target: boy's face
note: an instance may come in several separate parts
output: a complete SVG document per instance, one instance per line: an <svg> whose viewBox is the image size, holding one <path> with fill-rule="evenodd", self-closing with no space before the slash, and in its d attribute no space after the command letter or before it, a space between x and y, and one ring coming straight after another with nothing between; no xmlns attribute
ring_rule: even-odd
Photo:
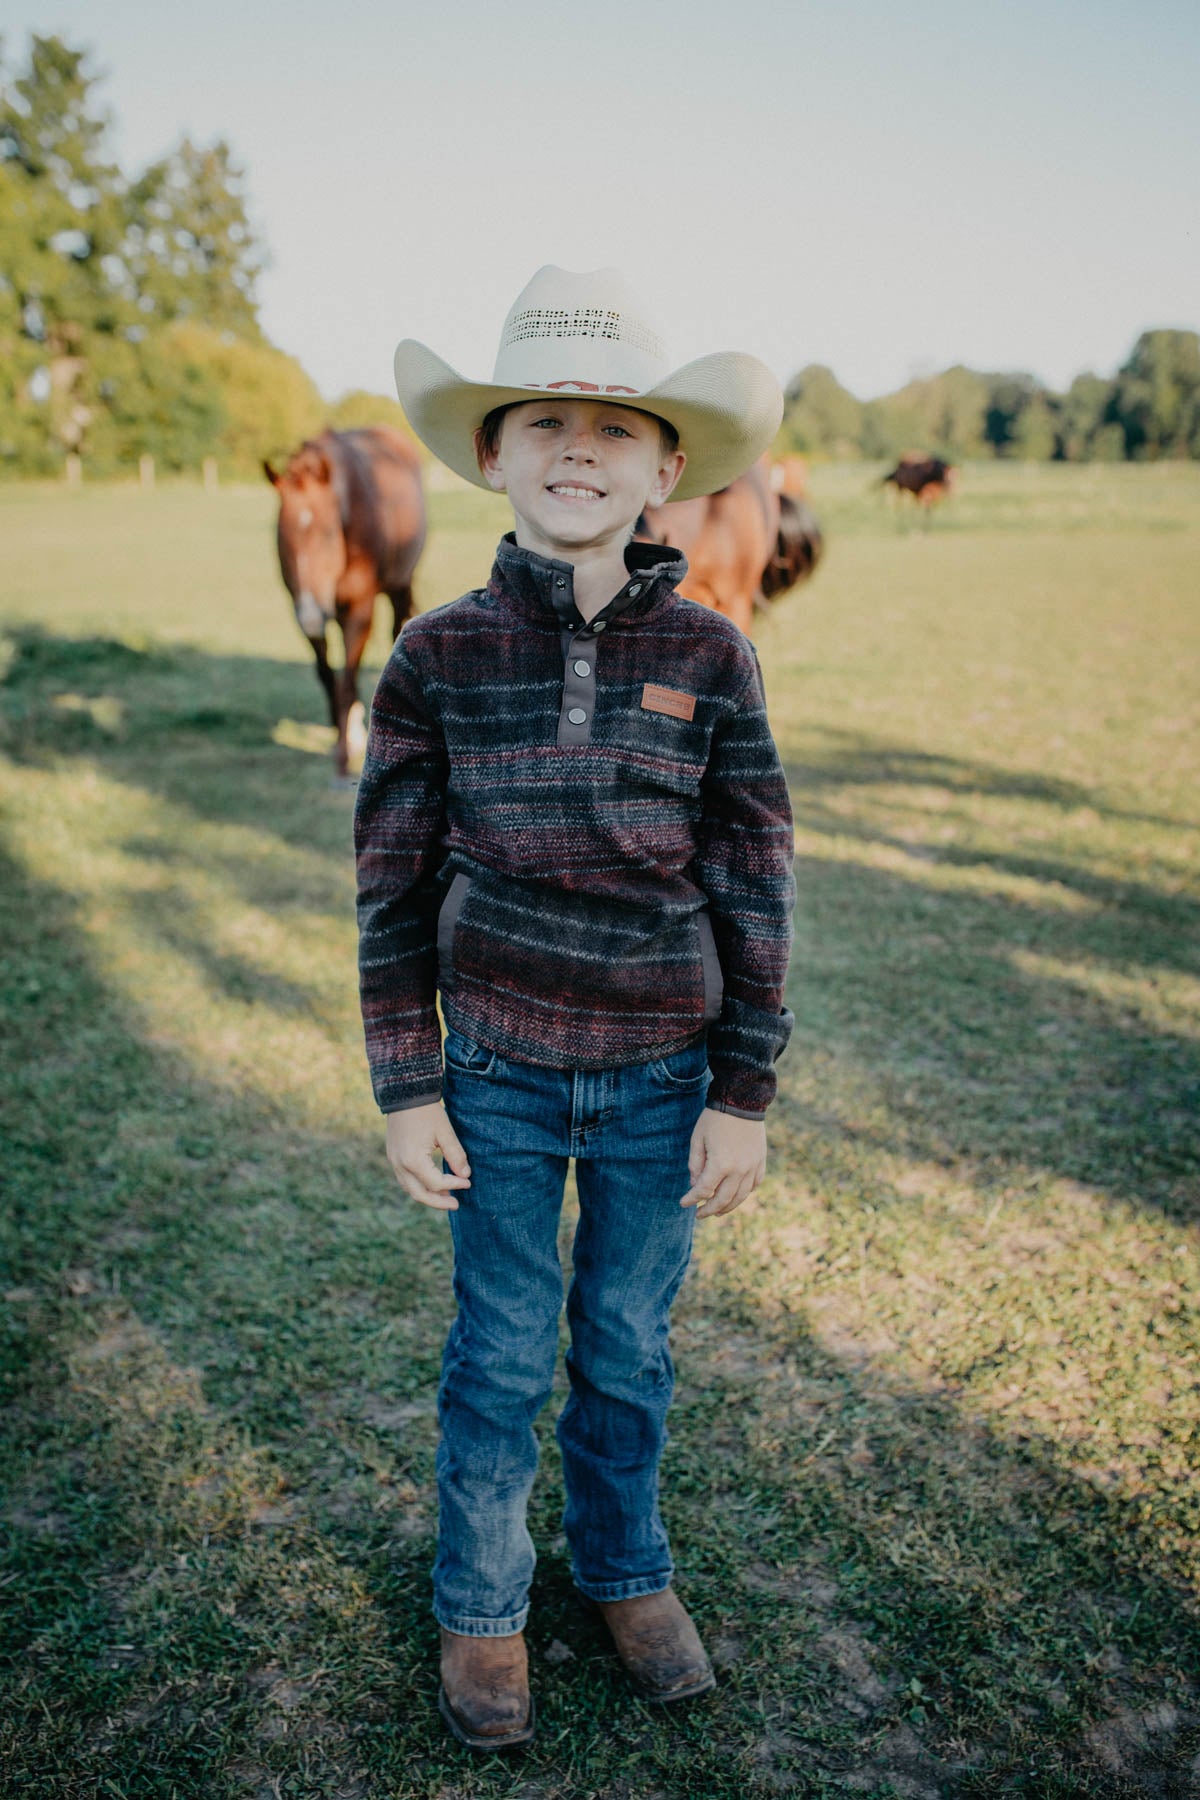
<svg viewBox="0 0 1200 1800"><path fill-rule="evenodd" d="M493 490L506 491L517 519L517 543L538 553L571 562L582 552L626 543L642 508L663 503L677 482L687 459L679 450L664 456L658 420L633 408L595 399L547 397L516 405L503 416L497 451L481 453L480 466Z"/></svg>

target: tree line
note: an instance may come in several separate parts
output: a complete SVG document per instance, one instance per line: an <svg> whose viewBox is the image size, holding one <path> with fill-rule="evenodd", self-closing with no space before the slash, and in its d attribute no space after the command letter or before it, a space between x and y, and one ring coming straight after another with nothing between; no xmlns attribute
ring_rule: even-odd
<svg viewBox="0 0 1200 1800"><path fill-rule="evenodd" d="M1109 379L1089 372L1078 375L1064 394L1055 392L1027 374L982 373L960 365L910 383L885 397L863 402L841 385L828 367L807 366L788 384L781 447L822 457L896 458L911 446L954 460L995 457L1031 460L1102 461L1200 458L1200 333L1180 328L1144 331L1119 371Z"/></svg>
<svg viewBox="0 0 1200 1800"><path fill-rule="evenodd" d="M209 456L230 474L251 474L262 457L281 455L323 424L404 423L396 401L356 391L329 407L298 361L271 344L261 329L257 289L266 254L247 216L243 174L224 139L202 147L185 136L165 155L133 173L122 172L108 150L110 126L86 52L53 35L32 35L25 65L12 71L0 43L0 473L52 474L74 453L97 475L116 473L148 454L167 469L195 468ZM893 458L912 446L956 460L984 456L1076 461L1200 457L1200 335L1187 329L1145 332L1115 377L1082 374L1060 395L1025 374L986 374L957 366L876 400L860 401L823 366L806 367L789 383L778 448L820 457Z"/></svg>
<svg viewBox="0 0 1200 1800"><path fill-rule="evenodd" d="M196 468L210 455L230 474L252 474L263 456L280 455L325 423L348 424L401 418L397 403L354 392L330 409L300 364L271 344L261 329L256 288L266 257L247 216L243 174L223 139L202 147L184 136L168 153L132 174L121 171L108 150L111 121L99 103L87 53L54 36L34 35L24 67L12 71L0 45L0 472L27 475L58 473L72 452L96 475L118 473L148 454L166 469Z"/></svg>

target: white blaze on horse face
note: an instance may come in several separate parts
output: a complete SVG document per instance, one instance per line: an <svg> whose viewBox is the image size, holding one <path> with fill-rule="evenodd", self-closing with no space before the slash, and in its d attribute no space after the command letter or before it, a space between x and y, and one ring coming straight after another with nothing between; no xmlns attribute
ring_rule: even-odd
<svg viewBox="0 0 1200 1800"><path fill-rule="evenodd" d="M302 631L309 639L316 640L323 638L326 624L326 616L311 592L305 590L300 593L295 603L296 617Z"/></svg>

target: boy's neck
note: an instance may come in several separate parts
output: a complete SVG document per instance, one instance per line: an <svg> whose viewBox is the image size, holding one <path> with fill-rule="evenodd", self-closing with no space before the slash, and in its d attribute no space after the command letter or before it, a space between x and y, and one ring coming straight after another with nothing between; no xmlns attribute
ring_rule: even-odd
<svg viewBox="0 0 1200 1800"><path fill-rule="evenodd" d="M590 622L626 583L628 575L625 559L625 544L611 541L596 545L565 549L543 542L540 532L530 531L518 517L515 528L517 546L545 557L573 564L573 591L576 608L585 622Z"/></svg>

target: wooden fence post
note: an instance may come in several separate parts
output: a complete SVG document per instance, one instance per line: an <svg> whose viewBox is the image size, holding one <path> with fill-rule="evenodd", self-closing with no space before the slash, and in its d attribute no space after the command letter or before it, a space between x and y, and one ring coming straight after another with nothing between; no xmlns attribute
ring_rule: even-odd
<svg viewBox="0 0 1200 1800"><path fill-rule="evenodd" d="M218 463L215 457L210 456L203 458L202 467L202 476L204 489L212 493L218 489L219 481Z"/></svg>
<svg viewBox="0 0 1200 1800"><path fill-rule="evenodd" d="M142 454L139 458L139 477L140 485L145 489L153 488L155 481L155 465L153 456L149 454Z"/></svg>
<svg viewBox="0 0 1200 1800"><path fill-rule="evenodd" d="M68 486L73 487L80 486L82 479L82 464L80 456L76 452L71 452L66 456L65 469L65 477Z"/></svg>

